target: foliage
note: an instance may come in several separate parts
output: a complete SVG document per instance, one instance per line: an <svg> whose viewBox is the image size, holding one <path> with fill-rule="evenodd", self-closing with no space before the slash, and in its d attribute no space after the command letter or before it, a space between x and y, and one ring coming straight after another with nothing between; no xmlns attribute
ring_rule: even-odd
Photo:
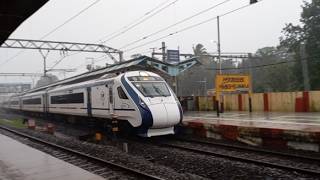
<svg viewBox="0 0 320 180"><path fill-rule="evenodd" d="M208 54L206 50L202 44L197 44L194 48L193 46L193 51L195 56L200 57L204 55Z"/></svg>
<svg viewBox="0 0 320 180"><path fill-rule="evenodd" d="M302 25L287 24L283 31L283 35L280 39L280 46L288 48L289 51L295 53L295 58L297 62L293 70L300 84L302 84L303 80L301 70L301 63L299 60L307 61L309 69L309 74L311 89L315 90L320 88L320 34L320 0L313 0L310 3L305 1L302 8L303 10L300 21ZM302 58L300 50L301 44L305 44L305 50L306 58L304 59Z"/></svg>
<svg viewBox="0 0 320 180"><path fill-rule="evenodd" d="M25 128L26 126L27 125L23 124L21 119L17 119L11 120L0 119L0 124L3 125L4 125L17 128Z"/></svg>
<svg viewBox="0 0 320 180"><path fill-rule="evenodd" d="M289 62L293 58L291 54L287 53L288 50L274 47L263 47L265 48L258 49L256 53L250 59L246 60L239 64L239 67L243 69L241 73L251 74L253 83L253 92L269 92L286 91L290 91L295 90L296 86L296 80L292 70L293 65ZM276 65L270 65L274 63ZM250 67L252 67L250 71Z"/></svg>

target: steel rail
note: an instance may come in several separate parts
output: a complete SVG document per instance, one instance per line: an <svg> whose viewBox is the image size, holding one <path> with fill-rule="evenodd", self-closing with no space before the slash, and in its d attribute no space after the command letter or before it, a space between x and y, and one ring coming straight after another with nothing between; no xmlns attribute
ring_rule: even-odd
<svg viewBox="0 0 320 180"><path fill-rule="evenodd" d="M3 126L0 126L0 129L7 131L19 136L30 139L32 141L33 141L49 146L65 151L69 153L74 154L81 157L89 159L89 160L115 167L116 168L121 169L138 176L142 178L157 180L163 180L163 178L162 178L145 173L138 170L137 170L118 164L102 159L84 153L68 148L49 142L47 142L38 138L25 134Z"/></svg>
<svg viewBox="0 0 320 180"><path fill-rule="evenodd" d="M253 148L254 147L249 147L237 145L228 144L216 142L210 142L201 140L197 140L181 138L174 138L174 140L188 142L193 143L197 143L200 145L202 144L212 146L218 146L226 148L235 149L239 149L241 150L255 152L268 154L273 155L282 156L290 158L298 158L310 161L319 161L320 163L320 158L318 157L313 157L300 155L287 153L274 151L270 150Z"/></svg>
<svg viewBox="0 0 320 180"><path fill-rule="evenodd" d="M225 158L242 162L251 163L258 165L285 170L290 171L294 171L306 174L320 176L320 171L313 170L309 169L300 168L289 166L278 164L277 163L265 162L261 161L261 159L259 160L252 159L243 157L230 155L226 154L220 153L204 150L197 149L180 145L175 145L175 144L159 142L156 145L164 147L167 147L179 149L191 152L213 156Z"/></svg>

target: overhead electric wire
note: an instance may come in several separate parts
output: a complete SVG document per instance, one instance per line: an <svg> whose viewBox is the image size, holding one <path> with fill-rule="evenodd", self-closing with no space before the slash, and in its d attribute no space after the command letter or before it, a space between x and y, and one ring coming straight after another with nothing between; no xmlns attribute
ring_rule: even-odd
<svg viewBox="0 0 320 180"><path fill-rule="evenodd" d="M195 14L179 21L173 24L159 30L146 36L142 37L142 38L135 41L129 43L121 47L120 49L122 49L137 43L158 34L171 28L180 24L196 17L207 12L216 8L232 0L226 0L222 2L214 5Z"/></svg>
<svg viewBox="0 0 320 180"><path fill-rule="evenodd" d="M123 33L125 30L126 32L130 30L129 28L131 28L131 29L137 26L145 21L151 17L149 16L148 15L152 13L153 12L166 4L172 0L166 0L155 7L149 11L145 13L144 14L144 15L138 18L122 28L117 31L114 32L96 41L97 42L101 41L101 39L107 38L110 38L109 39L103 42L104 43L108 41L110 39L118 35L113 35L116 34L119 30L120 30L124 29ZM65 56L57 60L56 63L49 69L52 69L58 65L60 63L66 58L77 54L79 54L82 52L78 52L70 55ZM175 0L175 1L169 4L163 8L159 10L153 14L151 15L153 16L157 14L155 13L159 13L170 6L177 2L179 0ZM149 17L144 18L145 16L147 16ZM137 24L136 21L139 21ZM121 35L121 33L118 34ZM111 36L113 37L109 37L111 38L108 37ZM140 20L141 19L143 20Z"/></svg>
<svg viewBox="0 0 320 180"><path fill-rule="evenodd" d="M73 16L69 18L64 22L52 30L47 33L48 34L43 35L40 39L41 40L47 37L58 30L59 29L70 22L74 19L78 17L78 16L82 14L90 8L102 0L95 0L95 1L87 6L83 9L81 10ZM1 63L0 67L2 67L10 61L14 59L23 53L26 50L22 50L10 58L6 60L2 63Z"/></svg>
<svg viewBox="0 0 320 180"><path fill-rule="evenodd" d="M101 62L101 61L105 60L107 56L105 55L97 58L92 58L94 59L93 63ZM75 67L75 69L77 69L78 71L79 68L87 65L87 63L84 63L80 65Z"/></svg>
<svg viewBox="0 0 320 180"><path fill-rule="evenodd" d="M58 30L59 29L73 20L82 14L95 5L102 0L95 0L95 1L87 6L83 9L81 10L77 13L76 14L69 18L63 23L52 30L40 38L40 40L41 40L47 37Z"/></svg>
<svg viewBox="0 0 320 180"><path fill-rule="evenodd" d="M134 47L126 50L123 51L125 52L131 51L133 50L147 45L158 41L174 35L188 30L209 22L214 20L217 19L218 16L216 16L200 22L189 26L172 33L163 36L158 38L145 43ZM223 14L219 15L219 17L222 17L232 13L240 10L245 8L249 6L251 6L251 4L248 4L227 12Z"/></svg>
<svg viewBox="0 0 320 180"><path fill-rule="evenodd" d="M140 21L140 19L142 19L146 16L150 14L154 11L161 7L165 4L169 2L170 1L172 0L167 0L163 2L158 5L149 11L145 13L141 16L138 18L134 20L130 23L126 25L121 28L120 28L112 33L109 34L104 36L105 37L100 38L100 40L110 38L108 37L112 36L120 31L124 30L122 29L126 29L130 26L134 24L138 21Z"/></svg>
<svg viewBox="0 0 320 180"><path fill-rule="evenodd" d="M114 39L114 38L118 37L123 34L134 28L139 25L151 18L168 8L173 5L178 1L180 0L176 0L172 2L158 10L154 13L147 17L132 25L127 28L123 31L122 31L111 37L107 39L102 41L102 43L105 43L109 41Z"/></svg>
<svg viewBox="0 0 320 180"><path fill-rule="evenodd" d="M14 59L20 55L25 51L23 50L20 51L13 56L7 59L3 62L0 64L0 69L2 67L10 61Z"/></svg>
<svg viewBox="0 0 320 180"><path fill-rule="evenodd" d="M67 55L62 57L58 60L57 60L55 64L49 68L49 70L55 68L61 61L62 63L62 60L69 56L71 56L71 55ZM72 55L73 55L77 54L75 53L73 54Z"/></svg>
<svg viewBox="0 0 320 180"><path fill-rule="evenodd" d="M279 65L284 64L292 63L301 61L319 61L319 59L312 59L310 60L310 58L319 58L320 56L320 54L319 54L315 56L310 56L306 58L296 59L283 61L275 63L266 64L253 66L242 67L228 68L207 68L205 69L212 70L221 70L225 71L230 70L234 70L251 69L264 68L266 67Z"/></svg>
<svg viewBox="0 0 320 180"><path fill-rule="evenodd" d="M173 33L171 33L169 34L143 44L127 50L124 51L130 51L146 45L157 41L168 37L185 31L193 28L211 21L217 19L217 17L213 17L213 18L208 19L199 23L189 26ZM217 4L195 14L194 15L184 19L170 26L172 26L172 27L177 25L182 23L183 22L193 18L213 9L231 0L226 0L222 2L218 4ZM251 5L252 4L248 4L240 7L233 10L220 15L220 17L226 16L227 15L245 8ZM155 35L170 28L172 28L169 26L167 27L162 29L156 32L151 34L151 36ZM57 65L64 59L68 57L66 56L62 58L58 60L58 62L51 68L53 68ZM165 8L177 2L179 0L177 0L164 7ZM156 12L155 13L160 12L158 11L165 10L162 8ZM67 56L73 56L71 55L74 55L79 53L76 53ZM135 23L138 25L140 24ZM145 37L143 40L146 39ZM165 4L167 1L164 3Z"/></svg>

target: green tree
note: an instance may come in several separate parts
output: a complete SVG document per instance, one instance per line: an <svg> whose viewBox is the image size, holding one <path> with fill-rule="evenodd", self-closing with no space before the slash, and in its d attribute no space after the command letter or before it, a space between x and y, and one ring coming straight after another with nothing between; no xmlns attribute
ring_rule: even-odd
<svg viewBox="0 0 320 180"><path fill-rule="evenodd" d="M300 89L302 89L303 79L302 77L301 62L298 61L302 58L300 51L301 44L304 43L306 51L306 58L302 61L307 61L309 68L309 74L311 89L320 89L320 0L313 0L310 3L305 1L303 7L302 5L303 10L300 21L302 25L287 24L283 31L283 35L280 39L280 45L289 49L290 52L294 52L296 61L295 66L293 70L295 74L300 85Z"/></svg>
<svg viewBox="0 0 320 180"><path fill-rule="evenodd" d="M207 55L208 54L205 47L201 44L197 44L194 48L193 46L193 51L195 56L200 57L204 55Z"/></svg>
<svg viewBox="0 0 320 180"><path fill-rule="evenodd" d="M291 61L293 57L290 53L287 53L287 49L272 47L263 47L265 48L258 49L254 55L249 59L242 62L239 66L246 69L241 72L249 74L250 72L248 67L253 66L252 70L253 92L270 92L291 91L296 89L295 84L295 77L292 70L293 65L287 61Z"/></svg>

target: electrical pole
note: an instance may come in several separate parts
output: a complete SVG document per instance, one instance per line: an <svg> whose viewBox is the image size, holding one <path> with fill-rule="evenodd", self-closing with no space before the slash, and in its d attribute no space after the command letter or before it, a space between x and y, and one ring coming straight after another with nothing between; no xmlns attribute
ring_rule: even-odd
<svg viewBox="0 0 320 180"><path fill-rule="evenodd" d="M218 38L218 44L217 42L218 50L218 57L219 69L219 73L222 74L222 67L221 63L222 65L221 58L221 48L220 33L220 16L217 16L217 22Z"/></svg>
<svg viewBox="0 0 320 180"><path fill-rule="evenodd" d="M123 54L124 52L123 51L119 51L119 61L120 63L124 61Z"/></svg>
<svg viewBox="0 0 320 180"><path fill-rule="evenodd" d="M47 75L46 62L46 60L50 51L48 49L46 53L43 53L41 49L39 49L39 51L41 55L43 58L44 64L43 62L44 68L44 77L48 76Z"/></svg>
<svg viewBox="0 0 320 180"><path fill-rule="evenodd" d="M217 28L218 40L217 44L218 52L218 57L219 71L220 76L222 74L222 70L221 53L221 47L220 30L220 16L217 16ZM224 110L223 105L224 107L223 101L223 97L221 93L216 91L216 101L217 115L219 118L220 114L220 110L222 114L223 112L223 108Z"/></svg>
<svg viewBox="0 0 320 180"><path fill-rule="evenodd" d="M248 53L248 60L249 70L250 86L248 90L248 94L249 100L248 98L249 104L249 111L251 114L252 110L252 96L253 86L253 82L252 78L253 80L252 61L251 63L252 59L252 53Z"/></svg>
<svg viewBox="0 0 320 180"><path fill-rule="evenodd" d="M166 59L166 47L165 42L162 42L162 49L161 47L162 51L162 59L164 63Z"/></svg>
<svg viewBox="0 0 320 180"><path fill-rule="evenodd" d="M300 45L300 57L302 68L303 79L304 85L304 91L310 91L311 87L310 89L309 71L308 68L308 64L306 50L306 45L303 41Z"/></svg>
<svg viewBox="0 0 320 180"><path fill-rule="evenodd" d="M151 55L154 60L155 57L155 52L156 48L149 48L152 50L152 54Z"/></svg>

